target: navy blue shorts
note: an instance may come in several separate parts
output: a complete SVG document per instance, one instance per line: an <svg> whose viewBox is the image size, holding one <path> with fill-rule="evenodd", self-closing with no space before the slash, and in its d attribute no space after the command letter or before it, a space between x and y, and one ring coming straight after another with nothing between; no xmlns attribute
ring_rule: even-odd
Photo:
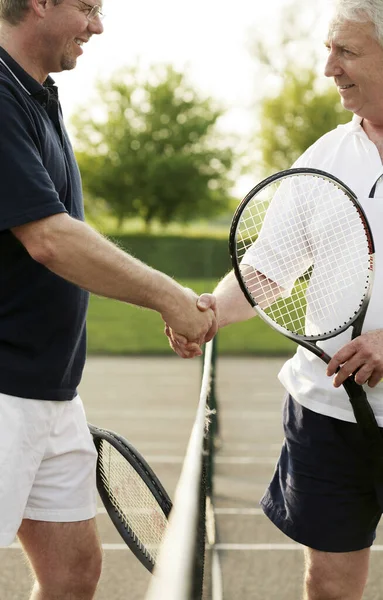
<svg viewBox="0 0 383 600"><path fill-rule="evenodd" d="M375 537L375 531L382 513L383 503L383 485L374 481L370 467L370 463L358 425L319 414L304 408L288 395L284 407L284 424L285 438L274 476L261 502L263 510L270 520L283 532L292 539L310 548L328 552L343 552L356 551L371 546Z"/></svg>

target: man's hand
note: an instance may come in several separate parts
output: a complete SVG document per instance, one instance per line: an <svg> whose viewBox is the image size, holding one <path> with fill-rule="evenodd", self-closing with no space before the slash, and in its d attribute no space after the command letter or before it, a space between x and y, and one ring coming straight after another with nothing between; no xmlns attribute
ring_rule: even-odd
<svg viewBox="0 0 383 600"><path fill-rule="evenodd" d="M216 324L207 333L204 339L197 340L185 334L174 326L164 317L166 325L165 332L169 339L169 342L174 351L180 356L184 358L191 358L202 354L201 345L209 341L214 336L218 329L231 324L247 320L254 317L256 313L243 294L233 271L230 271L218 284L213 294L204 293L197 299L197 307L202 314L214 312L216 317Z"/></svg>
<svg viewBox="0 0 383 600"><path fill-rule="evenodd" d="M184 358L189 358L202 354L201 345L211 340L217 332L218 327L215 312L215 299L213 303L210 300L204 301L200 305L200 299L192 290L185 288L187 304L181 311L167 313L163 311L162 316L165 322L165 332L169 339L169 342L173 350L180 356ZM202 296L211 296L207 294Z"/></svg>
<svg viewBox="0 0 383 600"><path fill-rule="evenodd" d="M193 358L202 355L201 345L211 340L217 332L218 327L216 318L215 319L210 328L205 334L204 339L198 341L191 341L184 335L182 335L173 330L170 324L166 321L165 328L165 333L169 339L169 343L173 350L182 358ZM211 294L204 293L197 300L196 305L201 313L209 313L212 311L216 317L217 310L215 297Z"/></svg>
<svg viewBox="0 0 383 600"><path fill-rule="evenodd" d="M383 330L377 330L363 334L345 345L333 356L327 367L327 375L332 376L336 374L333 382L335 387L340 387L350 374L355 373L355 382L361 385L367 383L370 388L375 387L383 377Z"/></svg>

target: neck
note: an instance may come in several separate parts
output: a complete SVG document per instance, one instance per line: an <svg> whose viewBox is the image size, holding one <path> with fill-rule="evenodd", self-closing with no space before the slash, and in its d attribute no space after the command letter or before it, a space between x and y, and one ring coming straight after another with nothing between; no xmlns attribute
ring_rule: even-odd
<svg viewBox="0 0 383 600"><path fill-rule="evenodd" d="M0 44L8 53L28 74L41 83L45 81L49 73L46 73L38 59L38 40L31 40L27 28L23 23L17 26L12 26L0 21Z"/></svg>
<svg viewBox="0 0 383 600"><path fill-rule="evenodd" d="M383 164L383 125L372 123L368 120L364 119L362 123L362 126L365 132L368 137L375 145L377 149Z"/></svg>
<svg viewBox="0 0 383 600"><path fill-rule="evenodd" d="M364 119L362 123L362 126L368 137L373 141L377 139L383 139L383 123L375 123L366 119Z"/></svg>

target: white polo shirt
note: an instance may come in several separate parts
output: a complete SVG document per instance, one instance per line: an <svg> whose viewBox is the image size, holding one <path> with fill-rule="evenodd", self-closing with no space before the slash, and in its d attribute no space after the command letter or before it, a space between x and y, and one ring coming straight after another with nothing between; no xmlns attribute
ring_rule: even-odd
<svg viewBox="0 0 383 600"><path fill-rule="evenodd" d="M373 289L362 332L383 329L383 184L378 181L374 198L369 198L370 192L378 178L383 174L383 166L376 146L367 136L361 126L361 119L355 115L350 123L338 127L322 137L299 158L293 167L311 167L326 171L337 177L353 190L365 211L373 233L376 253L375 273ZM343 387L333 388L332 379L326 376L326 366L324 362L302 347L298 347L294 356L284 364L279 374L279 378L284 387L299 403L315 412L350 422L356 421L347 395ZM379 425L383 428L383 381L374 388L364 386L367 396L376 416ZM331 356L351 339L351 329L330 340L317 343Z"/></svg>

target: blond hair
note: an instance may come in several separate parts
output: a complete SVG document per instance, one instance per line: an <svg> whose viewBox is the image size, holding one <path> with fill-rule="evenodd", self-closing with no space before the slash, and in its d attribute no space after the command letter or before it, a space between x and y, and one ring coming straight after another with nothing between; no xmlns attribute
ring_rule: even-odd
<svg viewBox="0 0 383 600"><path fill-rule="evenodd" d="M24 18L29 9L29 0L0 0L0 19L7 22L12 25L16 25L20 23ZM56 5L63 0L51 0L52 4Z"/></svg>

